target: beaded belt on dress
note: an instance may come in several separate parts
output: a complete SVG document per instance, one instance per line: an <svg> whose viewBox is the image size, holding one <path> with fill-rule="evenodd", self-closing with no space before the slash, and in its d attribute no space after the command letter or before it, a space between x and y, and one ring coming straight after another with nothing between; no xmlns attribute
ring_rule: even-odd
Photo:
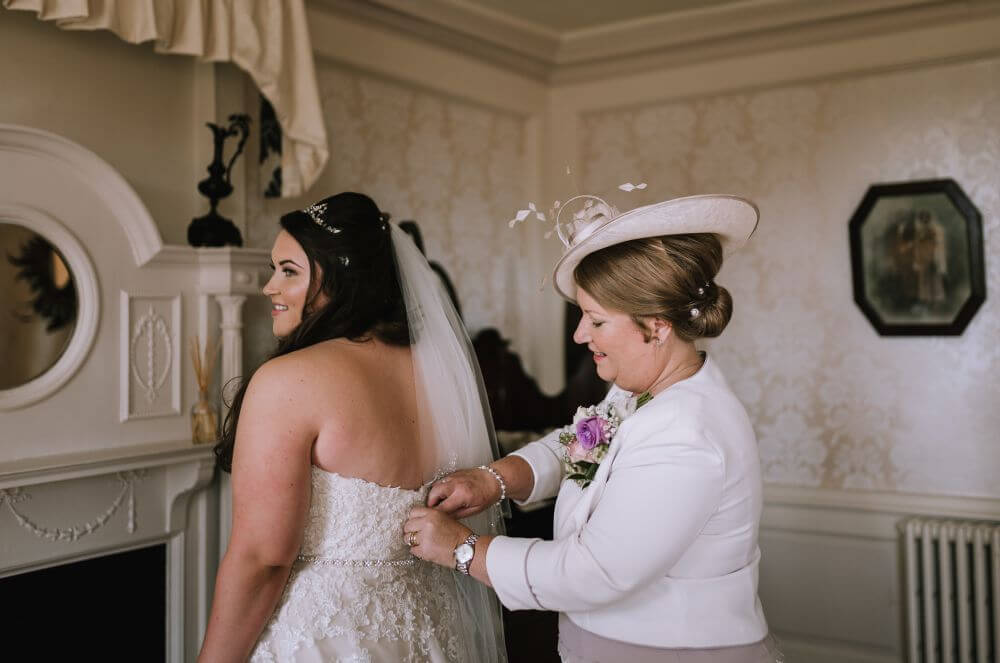
<svg viewBox="0 0 1000 663"><path fill-rule="evenodd" d="M417 559L413 557L401 559L344 559L330 558L314 555L300 555L296 558L302 562L315 564L350 567L379 567L384 566L395 567L413 565Z"/></svg>

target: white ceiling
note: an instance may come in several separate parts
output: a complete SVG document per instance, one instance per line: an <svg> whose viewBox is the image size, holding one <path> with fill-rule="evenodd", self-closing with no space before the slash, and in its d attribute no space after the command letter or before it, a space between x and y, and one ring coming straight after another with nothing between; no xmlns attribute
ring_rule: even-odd
<svg viewBox="0 0 1000 663"><path fill-rule="evenodd" d="M706 9L720 5L739 4L741 0L463 0L455 3L473 5L556 32L567 32L660 15Z"/></svg>

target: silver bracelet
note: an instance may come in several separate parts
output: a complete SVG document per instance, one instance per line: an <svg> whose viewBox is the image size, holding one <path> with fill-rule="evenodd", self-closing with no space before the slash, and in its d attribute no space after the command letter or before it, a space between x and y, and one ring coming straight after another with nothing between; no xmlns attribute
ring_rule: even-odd
<svg viewBox="0 0 1000 663"><path fill-rule="evenodd" d="M502 503L506 498L507 492L506 483L500 474L495 470L493 468L486 465L482 465L477 468L488 472L498 481L501 490L501 494L496 504Z"/></svg>

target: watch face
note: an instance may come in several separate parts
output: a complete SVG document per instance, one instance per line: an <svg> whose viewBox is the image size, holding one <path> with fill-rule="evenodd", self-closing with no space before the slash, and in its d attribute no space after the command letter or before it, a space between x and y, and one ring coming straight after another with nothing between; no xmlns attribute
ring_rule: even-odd
<svg viewBox="0 0 1000 663"><path fill-rule="evenodd" d="M463 543L455 549L455 558L457 562L464 564L472 560L474 553L474 547L467 543Z"/></svg>

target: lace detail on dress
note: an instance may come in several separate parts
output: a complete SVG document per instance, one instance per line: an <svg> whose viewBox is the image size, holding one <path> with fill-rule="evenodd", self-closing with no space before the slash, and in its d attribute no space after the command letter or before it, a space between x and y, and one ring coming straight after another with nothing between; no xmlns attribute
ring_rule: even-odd
<svg viewBox="0 0 1000 663"><path fill-rule="evenodd" d="M317 660L350 662L389 661L464 661L458 634L456 577L451 570L414 559L403 540L402 525L412 507L424 502L425 492L380 486L363 480L343 477L313 467L312 496L301 553L304 558L296 562L276 610L258 642L251 661ZM411 564L364 564L371 560L416 560Z"/></svg>

